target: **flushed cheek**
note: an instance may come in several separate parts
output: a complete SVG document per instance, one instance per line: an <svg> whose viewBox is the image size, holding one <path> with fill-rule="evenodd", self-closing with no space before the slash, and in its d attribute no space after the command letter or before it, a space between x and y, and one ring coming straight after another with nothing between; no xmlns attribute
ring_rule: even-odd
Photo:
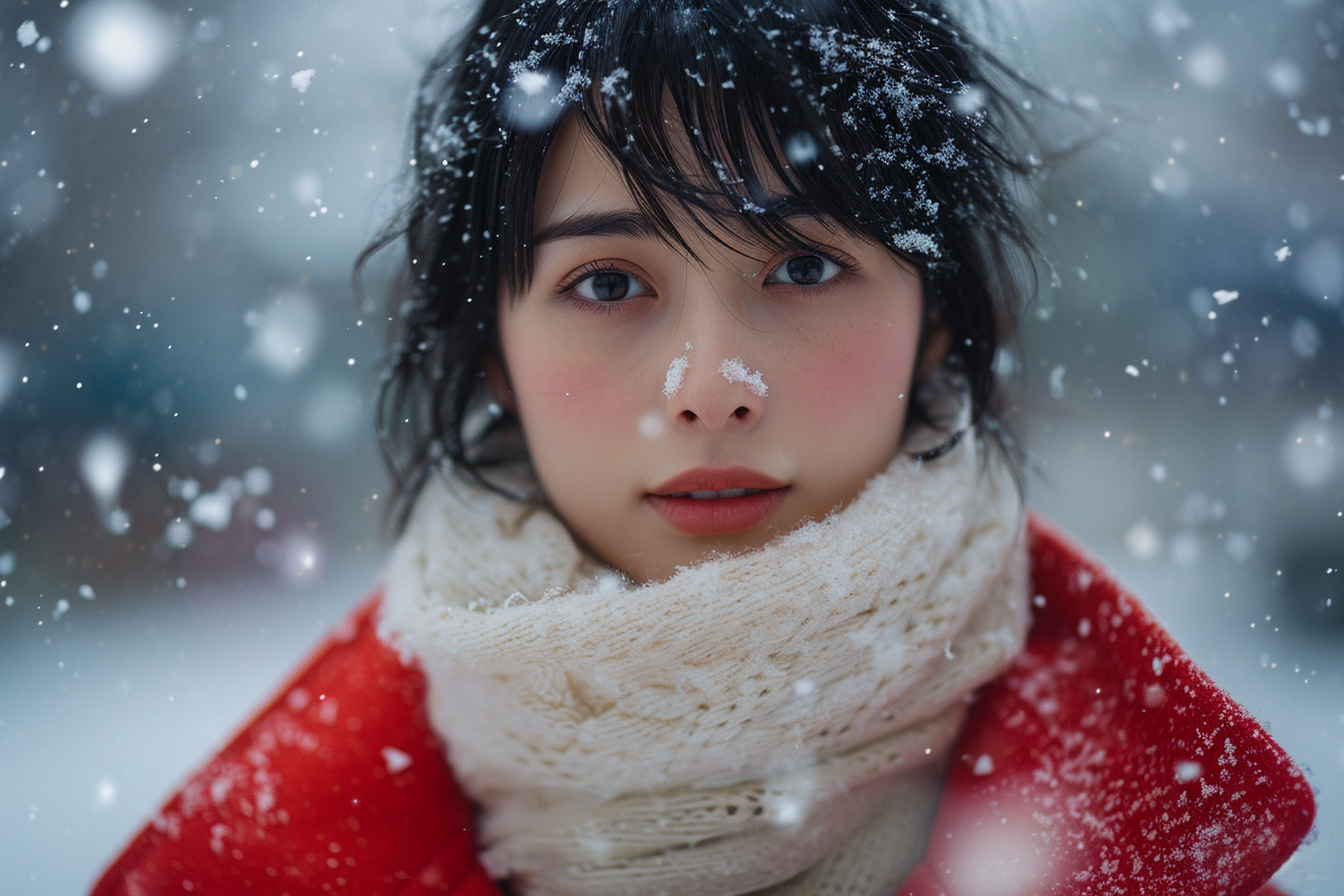
<svg viewBox="0 0 1344 896"><path fill-rule="evenodd" d="M568 357L535 356L521 360L511 368L512 385L527 431L538 444L531 446L534 455L554 445L576 442L592 446L598 438L609 444L625 435L646 408L640 407L630 388L631 371L611 370L609 365Z"/></svg>
<svg viewBox="0 0 1344 896"><path fill-rule="evenodd" d="M903 419L914 361L916 338L894 326L851 330L799 354L790 370L791 390L798 398L799 410L816 424L841 432L866 423L886 429L891 422Z"/></svg>

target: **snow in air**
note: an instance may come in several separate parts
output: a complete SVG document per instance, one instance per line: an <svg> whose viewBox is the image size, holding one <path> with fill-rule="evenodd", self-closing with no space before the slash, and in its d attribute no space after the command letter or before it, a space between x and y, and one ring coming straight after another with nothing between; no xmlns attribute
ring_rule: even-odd
<svg viewBox="0 0 1344 896"><path fill-rule="evenodd" d="M638 430L641 436L648 440L655 440L660 438L665 434L667 426L665 417L655 412L650 412L641 416L638 422Z"/></svg>
<svg viewBox="0 0 1344 896"><path fill-rule="evenodd" d="M1226 57L1218 47L1210 44L1205 44L1195 48L1188 54L1187 69L1191 78L1199 85L1206 88L1215 88L1221 86L1227 76L1228 66Z"/></svg>
<svg viewBox="0 0 1344 896"><path fill-rule="evenodd" d="M132 98L147 89L165 70L177 53L177 34L173 19L141 0L94 0L77 10L71 23L66 44L76 67L88 77L101 92L116 98Z"/></svg>
<svg viewBox="0 0 1344 896"><path fill-rule="evenodd" d="M394 747L389 746L382 748L381 753L389 773L396 774L411 766L413 760L410 755Z"/></svg>
<svg viewBox="0 0 1344 896"><path fill-rule="evenodd" d="M1160 194L1174 199L1183 197L1190 189L1190 176L1181 165L1167 163L1162 165L1151 175L1149 183L1153 190Z"/></svg>
<svg viewBox="0 0 1344 896"><path fill-rule="evenodd" d="M1289 332L1289 345L1297 356L1305 360L1312 360L1320 349L1322 342L1322 337L1320 331L1312 321L1302 316L1294 320Z"/></svg>
<svg viewBox="0 0 1344 896"><path fill-rule="evenodd" d="M1332 305L1338 305L1344 297L1344 251L1337 242L1329 238L1322 238L1309 246L1298 255L1295 274L1298 285L1311 298Z"/></svg>
<svg viewBox="0 0 1344 896"><path fill-rule="evenodd" d="M1266 72L1266 80L1272 90L1281 97L1285 99L1292 99L1300 94L1305 84L1305 76L1299 66L1291 60L1281 59L1271 64Z"/></svg>
<svg viewBox="0 0 1344 896"><path fill-rule="evenodd" d="M550 126L563 111L561 100L562 87L557 78L548 73L521 69L515 75L503 98L502 112L512 126L520 131L529 132L540 131Z"/></svg>
<svg viewBox="0 0 1344 896"><path fill-rule="evenodd" d="M1175 776L1177 781L1181 783L1189 783L1199 779L1203 773L1203 767L1198 761L1190 760L1178 762L1175 769Z"/></svg>
<svg viewBox="0 0 1344 896"><path fill-rule="evenodd" d="M254 330L248 351L250 355L272 373L284 377L291 377L305 369L313 357L320 333L320 317L315 303L304 294L291 292L279 296L262 310L249 312L244 321Z"/></svg>
<svg viewBox="0 0 1344 896"><path fill-rule="evenodd" d="M808 165L816 161L819 151L816 141L810 133L800 132L790 136L784 143L784 151L792 166L800 167Z"/></svg>
<svg viewBox="0 0 1344 896"><path fill-rule="evenodd" d="M794 798L782 798L774 804L775 812L772 820L778 825L784 827L790 827L801 823L804 817L805 807L802 802Z"/></svg>
<svg viewBox="0 0 1344 896"><path fill-rule="evenodd" d="M117 500L131 461L130 448L122 437L112 432L100 432L86 442L80 455L79 466L81 475L90 492L104 511L110 511Z"/></svg>
<svg viewBox="0 0 1344 896"><path fill-rule="evenodd" d="M1289 203L1286 212L1287 221L1292 228L1299 231L1304 231L1310 228L1313 222L1312 208L1306 203L1298 200Z"/></svg>
<svg viewBox="0 0 1344 896"><path fill-rule="evenodd" d="M749 371L740 357L734 357L723 361L719 367L720 374L730 383L744 383L749 391L759 397L765 397L768 391L768 387L763 381L761 371Z"/></svg>
<svg viewBox="0 0 1344 896"><path fill-rule="evenodd" d="M1191 530L1185 529L1176 533L1172 538L1168 547L1171 560L1178 566L1186 567L1195 563L1199 558L1202 552L1201 542L1198 534Z"/></svg>
<svg viewBox="0 0 1344 896"><path fill-rule="evenodd" d="M351 384L335 381L328 381L317 386L308 399L300 418L302 430L307 437L318 445L327 446L339 445L355 435L364 424L364 405L358 390Z"/></svg>
<svg viewBox="0 0 1344 896"><path fill-rule="evenodd" d="M1254 548L1254 539L1250 534L1243 532L1229 532L1224 539L1224 550L1231 559L1239 563L1244 563L1250 558Z"/></svg>
<svg viewBox="0 0 1344 896"><path fill-rule="evenodd" d="M96 789L96 798L97 802L100 807L109 807L115 803L117 792L116 783L109 778L103 778L98 783Z"/></svg>
<svg viewBox="0 0 1344 896"><path fill-rule="evenodd" d="M1064 377L1066 373L1066 368L1063 364L1054 366L1048 378L1048 385L1050 396L1054 399L1059 400L1064 398L1065 392L1065 388Z"/></svg>
<svg viewBox="0 0 1344 896"><path fill-rule="evenodd" d="M305 171L296 176L291 185L291 193L295 201L301 205L308 206L321 204L321 197L323 186L322 181L318 175L310 171Z"/></svg>
<svg viewBox="0 0 1344 896"><path fill-rule="evenodd" d="M39 32L33 20L26 20L17 28L16 37L20 45L25 48L29 47L36 43L39 39Z"/></svg>
<svg viewBox="0 0 1344 896"><path fill-rule="evenodd" d="M193 35L198 42L205 43L210 43L217 39L223 32L223 26L219 19L211 18L206 18L198 22L193 31Z"/></svg>
<svg viewBox="0 0 1344 896"><path fill-rule="evenodd" d="M1322 486L1332 477L1338 464L1335 446L1337 440L1333 425L1327 420L1321 420L1317 414L1299 420L1288 432L1283 442L1281 454L1283 465L1291 480L1303 488L1312 489Z"/></svg>
<svg viewBox="0 0 1344 896"><path fill-rule="evenodd" d="M300 93L305 93L311 86L312 80L316 73L316 69L308 68L293 73L290 78L290 84L293 89Z"/></svg>
<svg viewBox="0 0 1344 896"><path fill-rule="evenodd" d="M294 530L278 538L272 538L261 542L256 548L256 558L262 566L276 571L285 579L294 584L301 584L312 581L320 574L324 566L321 544L310 534L301 530Z"/></svg>
<svg viewBox="0 0 1344 896"><path fill-rule="evenodd" d="M218 531L227 528L231 518L233 507L233 502L228 494L220 491L201 494L192 504L190 510L190 518L193 523Z"/></svg>
<svg viewBox="0 0 1344 896"><path fill-rule="evenodd" d="M1158 37L1169 38L1189 28L1194 24L1190 16L1178 3L1167 1L1153 7L1149 17L1149 26Z"/></svg>
<svg viewBox="0 0 1344 896"><path fill-rule="evenodd" d="M273 486L273 476L267 468L259 466L254 466L245 472L242 482L247 493L254 496L263 496L269 493Z"/></svg>
<svg viewBox="0 0 1344 896"><path fill-rule="evenodd" d="M972 115L981 111L987 103L987 92L981 85L967 85L963 90L953 97L952 102L953 107L960 113L964 115Z"/></svg>
<svg viewBox="0 0 1344 896"><path fill-rule="evenodd" d="M967 896L1027 896L1045 891L1051 864L1032 835L1037 826L1031 816L1031 808L1004 800L999 811L999 824L989 823L965 827L951 843L953 854L945 858L944 863L959 872L956 891Z"/></svg>
<svg viewBox="0 0 1344 896"><path fill-rule="evenodd" d="M1163 546L1162 539L1156 528L1146 521L1141 521L1132 525L1125 536L1124 541L1127 549L1131 556L1138 560L1149 560L1157 558L1161 554Z"/></svg>
<svg viewBox="0 0 1344 896"><path fill-rule="evenodd" d="M194 529L191 524L179 517L167 523L164 534L164 541L168 546L179 550L184 549L190 545L194 539Z"/></svg>

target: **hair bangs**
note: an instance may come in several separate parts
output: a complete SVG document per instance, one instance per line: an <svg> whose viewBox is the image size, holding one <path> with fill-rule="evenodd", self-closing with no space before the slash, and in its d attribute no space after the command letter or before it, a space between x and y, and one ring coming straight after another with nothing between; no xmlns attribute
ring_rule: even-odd
<svg viewBox="0 0 1344 896"><path fill-rule="evenodd" d="M654 4L638 8L639 26L616 29L602 85L577 112L583 124L619 167L633 196L666 237L691 251L675 228L688 220L721 243L748 237L766 244L804 248L807 244L790 223L791 218L808 217L853 229L852 211L837 199L848 191L845 166L824 164L821 147L828 144L826 123L805 94L768 74L784 62L777 47L759 32L740 32L719 7L687 9Z"/></svg>
<svg viewBox="0 0 1344 896"><path fill-rule="evenodd" d="M498 135L511 171L546 151L565 118L575 114L623 173L633 195L662 234L687 248L677 229L688 220L717 237L746 230L751 237L771 243L802 244L787 218L803 214L872 238L922 266L943 263L950 216L1010 219L1015 215L998 190L1005 158L996 154L982 106L964 102L967 94L987 95L965 76L974 70L957 33L913 4L880 14L863 5L812 3L789 7L769 1L744 8L738 4L674 0L622 3L599 0L564 4L535 0L499 22L467 64L494 81L471 112L484 117L484 133ZM532 215L536 184L505 177L502 229L504 277L513 292L530 280Z"/></svg>
<svg viewBox="0 0 1344 896"><path fill-rule="evenodd" d="M948 364L966 374L976 423L997 426L994 353L1014 322L1027 287L1013 273L1035 259L1030 230L1019 210L1013 186L1032 175L1036 162L1018 149L1036 144L1012 93L1028 85L958 28L938 0L482 0L472 23L431 62L419 86L413 128L412 194L402 214L365 255L404 236L408 258L391 304L396 334L379 402L383 445L404 508L431 470L445 463L491 488L480 470L518 457L462 436L486 358L498 355L498 301L525 288L532 278L535 205L541 169L562 125L575 119L607 154L656 232L691 255L688 226L725 245L810 249L801 234L804 219L882 244L921 270L927 317L952 335Z"/></svg>
<svg viewBox="0 0 1344 896"><path fill-rule="evenodd" d="M575 115L621 172L634 198L662 236L694 254L679 232L688 222L723 243L747 238L770 245L807 246L789 220L806 216L886 242L881 213L859 213L846 198L866 189L843 159L823 96L805 88L804 78L781 79L776 76L817 26L772 3L753 8L751 25L735 21L733 4L669 2L621 3L592 0L574 4L526 3L467 61L496 71L480 131L500 135L505 178L499 236L504 248L501 273L509 291L518 292L530 281L535 179L506 176L546 152L565 119ZM495 61L504 57L516 60L506 68ZM492 179L477 172L476 183Z"/></svg>

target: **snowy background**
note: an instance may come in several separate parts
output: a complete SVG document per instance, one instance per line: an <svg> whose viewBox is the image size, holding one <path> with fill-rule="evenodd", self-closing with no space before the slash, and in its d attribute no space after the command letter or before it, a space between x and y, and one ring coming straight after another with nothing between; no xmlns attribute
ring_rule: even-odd
<svg viewBox="0 0 1344 896"><path fill-rule="evenodd" d="M21 895L79 892L180 777L201 760L378 576L385 488L368 422L384 316L352 295L349 264L394 205L407 102L422 61L461 16L452 0L151 3L147 0L9 0L0 13L0 890ZM1038 468L1029 485L1032 502L1097 552L1143 597L1199 662L1306 766L1323 803L1317 837L1280 876L1302 896L1344 891L1344 572L1344 412L1336 420L1344 365L1344 6L1330 0L1023 0L1007 20L1008 52L1042 82L1093 108L1106 133L1046 186L1040 216L1057 281L1047 278L1018 345L1002 359L1026 395L1021 426Z"/></svg>

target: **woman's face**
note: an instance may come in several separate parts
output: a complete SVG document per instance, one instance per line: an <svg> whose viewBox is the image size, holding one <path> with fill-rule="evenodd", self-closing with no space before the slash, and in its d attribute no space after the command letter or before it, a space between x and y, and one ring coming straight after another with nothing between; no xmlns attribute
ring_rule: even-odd
<svg viewBox="0 0 1344 896"><path fill-rule="evenodd" d="M519 416L535 469L551 504L580 540L605 561L639 581L661 580L713 553L759 548L773 537L846 505L893 457L901 438L919 342L923 297L918 273L884 247L808 217L790 223L813 244L808 251L765 245L745 234L722 234L724 247L688 221L678 228L699 260L658 237L605 154L573 119L561 131L542 168L535 212L535 269L529 289L500 299L500 330L509 404Z"/></svg>

